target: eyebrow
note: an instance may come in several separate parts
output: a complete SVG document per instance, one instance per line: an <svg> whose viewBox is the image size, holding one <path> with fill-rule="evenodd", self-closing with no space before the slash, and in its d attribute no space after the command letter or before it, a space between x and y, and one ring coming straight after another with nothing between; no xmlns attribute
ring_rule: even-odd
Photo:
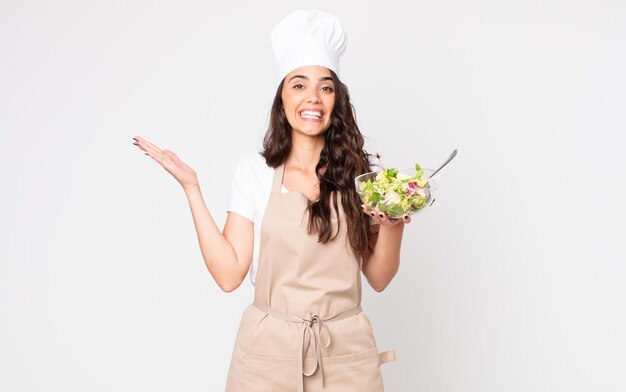
<svg viewBox="0 0 626 392"><path fill-rule="evenodd" d="M287 81L289 82L295 78L302 78L306 80L310 80L309 79L307 76L303 75L294 75ZM319 78L320 83L322 81L330 80L333 81L333 78L328 76Z"/></svg>

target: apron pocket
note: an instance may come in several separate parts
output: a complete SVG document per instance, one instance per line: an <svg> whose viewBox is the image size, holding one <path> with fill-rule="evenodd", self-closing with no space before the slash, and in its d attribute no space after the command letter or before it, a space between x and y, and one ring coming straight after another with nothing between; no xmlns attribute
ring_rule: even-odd
<svg viewBox="0 0 626 392"><path fill-rule="evenodd" d="M249 305L245 310L242 316L238 329L235 342L235 353L240 356L245 355L248 353L256 338L255 337L258 327L268 315L252 305Z"/></svg>
<svg viewBox="0 0 626 392"><path fill-rule="evenodd" d="M322 358L325 384L324 392L380 392L384 391L382 376L379 364L379 353L375 347L368 351ZM297 383L296 361L292 358L269 357L254 355L247 355L243 361L244 365L241 373L237 375L237 380L232 382L231 385L237 384L238 388L227 389L227 392L260 392L295 391ZM304 376L305 391L321 391L321 374L318 369L312 376ZM314 362L314 358L306 358L305 367L310 369Z"/></svg>
<svg viewBox="0 0 626 392"><path fill-rule="evenodd" d="M384 390L382 377L379 360L379 354L377 348L373 348L367 351L358 353L323 358L324 378L329 391L381 392Z"/></svg>
<svg viewBox="0 0 626 392"><path fill-rule="evenodd" d="M242 366L236 374L232 374L229 378L229 383L226 392L263 392L292 391L296 391L296 362L292 359L266 358L251 355L247 355L241 362Z"/></svg>

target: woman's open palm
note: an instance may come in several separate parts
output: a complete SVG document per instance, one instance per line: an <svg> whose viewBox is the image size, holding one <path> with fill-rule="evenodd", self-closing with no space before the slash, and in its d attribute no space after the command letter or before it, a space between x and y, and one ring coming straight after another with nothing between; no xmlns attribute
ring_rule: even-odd
<svg viewBox="0 0 626 392"><path fill-rule="evenodd" d="M179 159L177 155L172 151L166 149L162 150L152 143L138 136L132 138L136 141L133 143L137 146L158 163L176 179L182 186L185 189L198 185L198 181L196 173L192 168Z"/></svg>

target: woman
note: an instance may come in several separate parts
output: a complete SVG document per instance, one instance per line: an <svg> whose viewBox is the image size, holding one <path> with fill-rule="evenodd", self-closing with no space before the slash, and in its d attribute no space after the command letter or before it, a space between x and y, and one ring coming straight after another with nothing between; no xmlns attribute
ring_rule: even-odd
<svg viewBox="0 0 626 392"><path fill-rule="evenodd" d="M355 122L347 87L337 78L338 60L345 47L345 36L335 16L318 11L296 11L279 23L272 32L273 45L277 56L279 83L272 108L270 123L261 154L240 162L235 173L228 216L222 234L216 225L202 199L196 173L170 150L163 150L137 135L136 144L177 179L188 197L203 257L212 276L224 291L230 292L240 285L249 271L256 290L254 302L246 308L240 323L227 381L226 391L314 391L324 387L324 391L383 391L380 364L396 359L394 350L379 353L369 320L361 308L361 271L375 291L383 291L397 272L403 227L411 218L390 219L361 205L354 186L354 177L371 170L369 156L363 148L363 138ZM264 189L263 185L244 187L247 167L251 182L256 173L267 172L268 196L258 198L255 189ZM259 252L254 251L256 238L259 242ZM250 202L256 196L260 202ZM252 257L259 253L258 262Z"/></svg>

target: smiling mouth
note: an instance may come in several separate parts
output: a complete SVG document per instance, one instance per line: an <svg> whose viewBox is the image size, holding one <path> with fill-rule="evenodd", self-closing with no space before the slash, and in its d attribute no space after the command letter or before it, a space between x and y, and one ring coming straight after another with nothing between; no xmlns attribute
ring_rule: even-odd
<svg viewBox="0 0 626 392"><path fill-rule="evenodd" d="M301 118L305 119L309 119L318 120L322 118L322 113L318 111L317 111L304 110L299 113Z"/></svg>

